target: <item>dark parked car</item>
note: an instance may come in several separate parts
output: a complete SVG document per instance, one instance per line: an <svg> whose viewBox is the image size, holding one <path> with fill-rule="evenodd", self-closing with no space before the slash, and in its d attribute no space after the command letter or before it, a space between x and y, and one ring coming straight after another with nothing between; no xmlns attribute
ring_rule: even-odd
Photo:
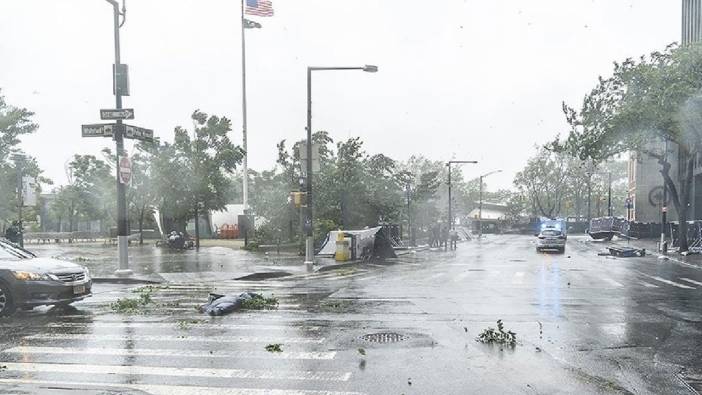
<svg viewBox="0 0 702 395"><path fill-rule="evenodd" d="M39 305L60 305L64 306L91 296L91 290L92 282L87 268L73 263L49 258L40 258L28 251L4 239L0 239L0 316L12 314L17 308L29 310Z"/></svg>

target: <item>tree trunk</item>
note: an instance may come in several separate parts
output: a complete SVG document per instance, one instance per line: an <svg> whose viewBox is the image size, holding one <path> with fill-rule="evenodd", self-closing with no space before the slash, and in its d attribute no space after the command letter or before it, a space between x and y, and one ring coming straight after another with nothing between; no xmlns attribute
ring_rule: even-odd
<svg viewBox="0 0 702 395"><path fill-rule="evenodd" d="M195 246L197 251L199 251L200 245L199 221L199 219L198 202L197 204L196 202L194 210L195 224Z"/></svg>
<svg viewBox="0 0 702 395"><path fill-rule="evenodd" d="M671 164L661 158L658 160L662 167L661 173L665 181L669 193L678 215L679 223L678 231L679 247L679 252L684 252L688 251L689 247L687 236L688 207L690 195L690 188L693 179L694 157L688 159L686 165L686 172L679 192L674 182L670 176L670 170Z"/></svg>
<svg viewBox="0 0 702 395"><path fill-rule="evenodd" d="M139 245L143 245L143 227L145 211L145 206L147 205L143 204L141 208L139 218L138 224L139 228Z"/></svg>

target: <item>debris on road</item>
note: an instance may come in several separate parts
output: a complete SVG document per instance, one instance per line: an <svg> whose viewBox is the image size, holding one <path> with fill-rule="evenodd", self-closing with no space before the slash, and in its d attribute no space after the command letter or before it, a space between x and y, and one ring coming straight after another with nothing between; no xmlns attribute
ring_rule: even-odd
<svg viewBox="0 0 702 395"><path fill-rule="evenodd" d="M148 286L144 287L138 288L131 292L138 294L138 298L120 298L115 302L110 304L111 309L116 312L126 314L135 314L141 309L152 303L153 301L151 296L154 290L153 286Z"/></svg>
<svg viewBox="0 0 702 395"><path fill-rule="evenodd" d="M508 345L512 346L516 345L516 333L510 330L504 332L504 326L501 320L497 320L497 330L491 327L489 327L482 332L475 340L482 343L491 344L495 344Z"/></svg>
<svg viewBox="0 0 702 395"><path fill-rule="evenodd" d="M238 295L225 295L210 293L209 302L200 306L199 311L212 316L218 316L228 314L240 309L251 310L256 310L273 309L277 308L278 301L275 297L267 298L262 295L254 293L245 292Z"/></svg>
<svg viewBox="0 0 702 395"><path fill-rule="evenodd" d="M617 257L642 257L646 255L646 250L637 248L629 247L616 247L608 247L609 255Z"/></svg>
<svg viewBox="0 0 702 395"><path fill-rule="evenodd" d="M357 350L360 355L365 356L366 354L366 353L365 349L361 348L358 348Z"/></svg>
<svg viewBox="0 0 702 395"><path fill-rule="evenodd" d="M282 344L278 343L274 343L276 344L268 344L265 348L266 351L271 352L283 352L282 347L281 349Z"/></svg>

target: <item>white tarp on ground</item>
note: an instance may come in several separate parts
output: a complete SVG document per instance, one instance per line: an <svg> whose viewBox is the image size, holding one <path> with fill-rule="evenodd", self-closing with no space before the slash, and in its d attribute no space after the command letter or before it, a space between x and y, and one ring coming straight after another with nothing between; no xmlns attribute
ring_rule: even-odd
<svg viewBox="0 0 702 395"><path fill-rule="evenodd" d="M376 234L383 228L379 227L372 228L361 230L331 231L329 232L325 241L317 255L318 256L327 256L331 257L335 255L336 251L336 246L337 236L339 232L343 232L345 234L352 235L356 237L355 255L357 259L361 259L367 255L372 254L375 242Z"/></svg>

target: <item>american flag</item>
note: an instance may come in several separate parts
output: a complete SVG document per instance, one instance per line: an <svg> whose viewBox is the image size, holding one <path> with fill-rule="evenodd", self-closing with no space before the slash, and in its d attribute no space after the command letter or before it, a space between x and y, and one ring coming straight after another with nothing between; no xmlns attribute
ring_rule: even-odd
<svg viewBox="0 0 702 395"><path fill-rule="evenodd" d="M252 15L264 17L270 17L274 15L274 12L271 0L246 0L246 5L245 14Z"/></svg>

